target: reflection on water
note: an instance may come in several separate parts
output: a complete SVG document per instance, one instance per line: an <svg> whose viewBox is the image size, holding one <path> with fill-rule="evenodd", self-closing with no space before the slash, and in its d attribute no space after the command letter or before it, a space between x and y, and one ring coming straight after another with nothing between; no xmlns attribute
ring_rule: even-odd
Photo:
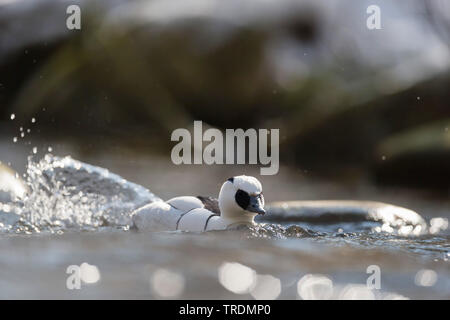
<svg viewBox="0 0 450 320"><path fill-rule="evenodd" d="M415 284L419 286L430 287L434 285L436 283L437 279L437 275L435 271L433 270L421 270L416 274L415 279Z"/></svg>
<svg viewBox="0 0 450 320"><path fill-rule="evenodd" d="M1 234L0 252L2 269L13 276L9 279L0 279L0 297L21 297L26 292L27 297L56 297L79 298L102 297L171 298L336 299L394 299L435 297L444 298L450 295L448 219L439 217L432 218L429 225L420 216L409 210L391 206L366 213L350 210L354 204L332 214L318 215L312 219L308 212L293 211L292 203L272 206L268 216L272 218L253 227L239 227L233 230L200 234L179 232L141 233L130 230L132 212L143 204L160 199L144 187L130 182L106 170L71 159L48 155L36 163L31 158L27 170L26 186L22 189L10 187L19 181L14 174L5 174L3 181L9 188L3 187L0 210ZM74 263L81 266L83 285L89 285L78 294L63 288L65 269ZM381 290L368 289L366 268L371 265L380 266L382 276ZM37 275L43 279L42 284L31 281Z"/></svg>
<svg viewBox="0 0 450 320"><path fill-rule="evenodd" d="M174 298L180 295L184 291L185 281L184 277L182 274L165 269L160 268L156 270L152 275L150 280L150 284L153 291L159 296L163 298Z"/></svg>
<svg viewBox="0 0 450 320"><path fill-rule="evenodd" d="M250 293L254 299L259 300L274 300L278 298L281 293L281 280L271 275L257 275L256 277L255 284Z"/></svg>
<svg viewBox="0 0 450 320"><path fill-rule="evenodd" d="M326 276L320 275L307 274L300 279L297 284L297 290L299 297L305 300L324 300L332 298L333 294L333 283L331 279Z"/></svg>
<svg viewBox="0 0 450 320"><path fill-rule="evenodd" d="M241 294L248 293L255 284L256 282L256 275L255 271L248 267L238 263L230 263L226 262L219 267L219 280L222 285L228 290L232 292L237 294Z"/></svg>

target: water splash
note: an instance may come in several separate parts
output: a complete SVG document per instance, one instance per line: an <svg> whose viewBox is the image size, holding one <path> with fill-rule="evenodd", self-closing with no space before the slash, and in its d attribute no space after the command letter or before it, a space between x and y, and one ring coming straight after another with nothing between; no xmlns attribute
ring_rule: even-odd
<svg viewBox="0 0 450 320"><path fill-rule="evenodd" d="M131 225L130 215L136 208L153 201L161 200L148 190L104 169L86 164L68 157L61 158L48 154L36 163L30 156L27 168L27 184L30 191L20 200L15 203L20 213L20 219L12 229L16 232L48 231L53 232L67 230L95 230L102 227L127 228Z"/></svg>

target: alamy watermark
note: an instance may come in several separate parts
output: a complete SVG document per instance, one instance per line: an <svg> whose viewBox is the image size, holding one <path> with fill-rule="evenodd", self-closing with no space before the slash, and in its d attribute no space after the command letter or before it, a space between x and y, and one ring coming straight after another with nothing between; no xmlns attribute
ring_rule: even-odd
<svg viewBox="0 0 450 320"><path fill-rule="evenodd" d="M380 29L381 29L381 10L379 6L375 5L371 5L367 7L366 13L370 15L367 19L366 21L366 25L369 30Z"/></svg>
<svg viewBox="0 0 450 320"><path fill-rule="evenodd" d="M251 128L244 131L243 129L225 129L225 140L222 131L215 128L209 128L203 132L203 125L202 121L194 121L194 128L193 137L187 129L183 128L179 128L173 131L171 135L171 141L180 141L173 148L171 154L172 162L177 165L184 164L246 164L246 159L248 164L261 164L267 166L260 168L260 175L274 175L278 173L279 169L279 129L261 129L257 130ZM204 149L203 142L209 142ZM269 152L269 135L270 137L270 155Z"/></svg>
<svg viewBox="0 0 450 320"><path fill-rule="evenodd" d="M69 5L66 10L66 13L70 15L66 18L66 27L70 30L81 30L81 10L79 6L77 5Z"/></svg>
<svg viewBox="0 0 450 320"><path fill-rule="evenodd" d="M377 290L381 289L381 270L379 266L377 265L371 265L367 267L366 272L367 274L371 274L367 279L366 284L368 289L377 289Z"/></svg>

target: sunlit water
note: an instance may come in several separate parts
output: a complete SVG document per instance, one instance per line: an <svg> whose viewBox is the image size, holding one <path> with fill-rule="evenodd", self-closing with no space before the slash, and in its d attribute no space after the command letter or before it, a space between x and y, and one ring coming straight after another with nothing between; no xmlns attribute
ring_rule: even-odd
<svg viewBox="0 0 450 320"><path fill-rule="evenodd" d="M130 182L106 170L71 159L47 155L39 161L29 160L24 186L16 177L2 178L4 185L0 194L0 230L2 237L0 248L0 268L12 277L0 278L0 297L50 297L89 298L93 297L170 298L339 299L365 298L369 299L450 298L450 275L448 262L450 249L448 222L445 218L435 218L429 221L402 211L392 212L392 208L371 215L344 211L322 216L302 214L282 203L269 206L268 219L251 228L243 227L227 231L192 234L180 232L142 233L131 230L131 213L144 204L161 199L145 188ZM66 288L66 269L70 264L82 265L84 290L74 291ZM382 278L381 290L368 289L365 282L369 276L366 271L370 265L380 266Z"/></svg>

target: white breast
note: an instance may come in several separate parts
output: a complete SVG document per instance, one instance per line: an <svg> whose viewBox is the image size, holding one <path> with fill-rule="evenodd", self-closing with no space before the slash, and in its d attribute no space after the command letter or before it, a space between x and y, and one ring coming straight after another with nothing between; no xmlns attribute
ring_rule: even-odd
<svg viewBox="0 0 450 320"><path fill-rule="evenodd" d="M214 215L214 213L206 209L202 208L197 208L192 210L191 210L182 216L178 224L178 230L198 232L202 232L206 230L207 222L209 225L209 221Z"/></svg>
<svg viewBox="0 0 450 320"><path fill-rule="evenodd" d="M155 202L147 205L135 211L133 218L133 222L137 229L145 231L173 231L177 230L197 232L226 229L227 225L219 216L209 210L205 209L201 200L195 197L186 196L184 197L178 197L171 199L166 202Z"/></svg>

